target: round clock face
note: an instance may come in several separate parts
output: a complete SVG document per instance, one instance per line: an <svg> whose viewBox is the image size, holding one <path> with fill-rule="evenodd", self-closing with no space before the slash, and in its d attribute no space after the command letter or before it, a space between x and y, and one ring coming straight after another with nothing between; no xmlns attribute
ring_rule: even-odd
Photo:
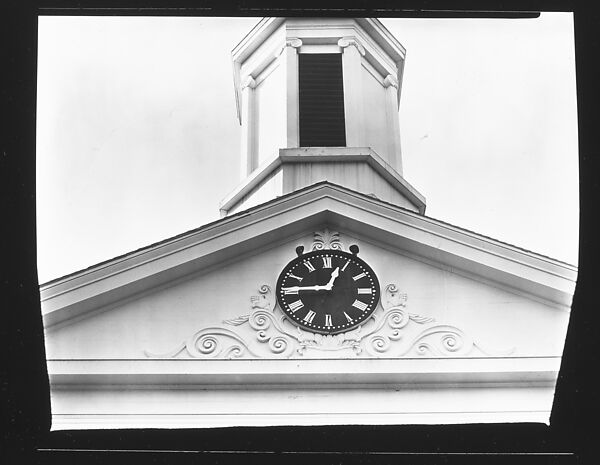
<svg viewBox="0 0 600 465"><path fill-rule="evenodd" d="M331 334L347 331L366 321L374 311L379 301L380 292L378 280L372 269L362 260L353 254L335 250L322 250L306 253L291 261L282 271L277 282L276 292L279 305L286 315L296 324L312 332Z"/></svg>

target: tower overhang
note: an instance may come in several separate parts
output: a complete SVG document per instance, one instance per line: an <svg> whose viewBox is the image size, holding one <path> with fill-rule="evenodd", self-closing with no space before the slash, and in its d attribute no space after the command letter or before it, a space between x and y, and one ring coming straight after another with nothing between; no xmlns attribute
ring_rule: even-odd
<svg viewBox="0 0 600 465"><path fill-rule="evenodd" d="M426 203L424 197L371 148L367 147L303 147L301 148L280 149L278 154L265 162L232 191L220 204L221 217L232 214L258 205L267 199L281 196L323 181L328 181L341 184L354 190L393 204L398 205L420 214L425 214Z"/></svg>

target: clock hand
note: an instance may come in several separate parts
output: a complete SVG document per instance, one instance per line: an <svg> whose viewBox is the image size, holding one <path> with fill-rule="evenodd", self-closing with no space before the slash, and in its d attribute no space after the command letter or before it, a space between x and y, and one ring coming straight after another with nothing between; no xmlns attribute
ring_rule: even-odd
<svg viewBox="0 0 600 465"><path fill-rule="evenodd" d="M285 291L298 291L311 290L315 291L324 290L331 290L333 286L333 283L339 275L339 266L331 273L331 277L328 283L324 285L301 286L283 287L282 290Z"/></svg>
<svg viewBox="0 0 600 465"><path fill-rule="evenodd" d="M331 277L329 281L325 286L325 289L330 290L333 288L333 284L335 280L339 275L339 267L335 267L337 268L331 273Z"/></svg>
<svg viewBox="0 0 600 465"><path fill-rule="evenodd" d="M326 286L316 285L312 285L314 286L300 286L284 287L280 288L284 291L295 291L314 290L314 291L321 290L326 290Z"/></svg>

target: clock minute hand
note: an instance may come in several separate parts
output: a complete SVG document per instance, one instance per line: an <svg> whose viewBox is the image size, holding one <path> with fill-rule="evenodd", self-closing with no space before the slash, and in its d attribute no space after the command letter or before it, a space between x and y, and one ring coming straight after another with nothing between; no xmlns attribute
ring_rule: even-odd
<svg viewBox="0 0 600 465"><path fill-rule="evenodd" d="M318 291L325 287L326 286L293 286L291 287L282 287L281 290L284 291Z"/></svg>
<svg viewBox="0 0 600 465"><path fill-rule="evenodd" d="M322 290L326 290L328 286L314 285L312 286L295 286L282 288L283 291L300 291L311 290L315 291Z"/></svg>

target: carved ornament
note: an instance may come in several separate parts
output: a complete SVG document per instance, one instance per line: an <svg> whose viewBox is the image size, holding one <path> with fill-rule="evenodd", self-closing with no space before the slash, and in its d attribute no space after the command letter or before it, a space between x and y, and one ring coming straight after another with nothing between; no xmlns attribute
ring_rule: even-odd
<svg viewBox="0 0 600 465"><path fill-rule="evenodd" d="M276 53L274 55L275 58L277 58L282 54L286 47L290 47L296 49L297 49L302 46L303 43L301 39L297 38L287 38L285 44L281 48L277 49Z"/></svg>
<svg viewBox="0 0 600 465"><path fill-rule="evenodd" d="M345 48L349 46L354 46L360 54L361 56L365 56L366 52L364 46L354 37L345 37L338 40L338 46L342 48Z"/></svg>
<svg viewBox="0 0 600 465"><path fill-rule="evenodd" d="M311 251L317 250L321 250L328 249L344 251L344 247L342 242L340 238L340 233L335 231L330 231L327 227L323 230L314 233L313 243L311 247Z"/></svg>
<svg viewBox="0 0 600 465"><path fill-rule="evenodd" d="M259 294L250 298L251 312L222 322L222 326L203 328L169 352L158 354L145 351L146 357L161 358L214 358L221 359L244 358L367 358L440 357L476 355L492 356L509 355L515 348L501 351L486 351L462 330L452 325L437 323L434 318L407 312L407 293L400 293L396 284L387 284L379 309L362 325L348 332L332 335L325 335L308 332L291 323L277 306L270 285L260 286Z"/></svg>
<svg viewBox="0 0 600 465"><path fill-rule="evenodd" d="M384 80L383 84L385 88L389 87L393 87L398 90L399 85L398 81L396 77L390 74L388 74Z"/></svg>
<svg viewBox="0 0 600 465"><path fill-rule="evenodd" d="M251 76L250 75L246 77L245 77L243 81L242 82L241 89L243 90L248 87L249 88L253 89L256 87L256 83L255 79Z"/></svg>

